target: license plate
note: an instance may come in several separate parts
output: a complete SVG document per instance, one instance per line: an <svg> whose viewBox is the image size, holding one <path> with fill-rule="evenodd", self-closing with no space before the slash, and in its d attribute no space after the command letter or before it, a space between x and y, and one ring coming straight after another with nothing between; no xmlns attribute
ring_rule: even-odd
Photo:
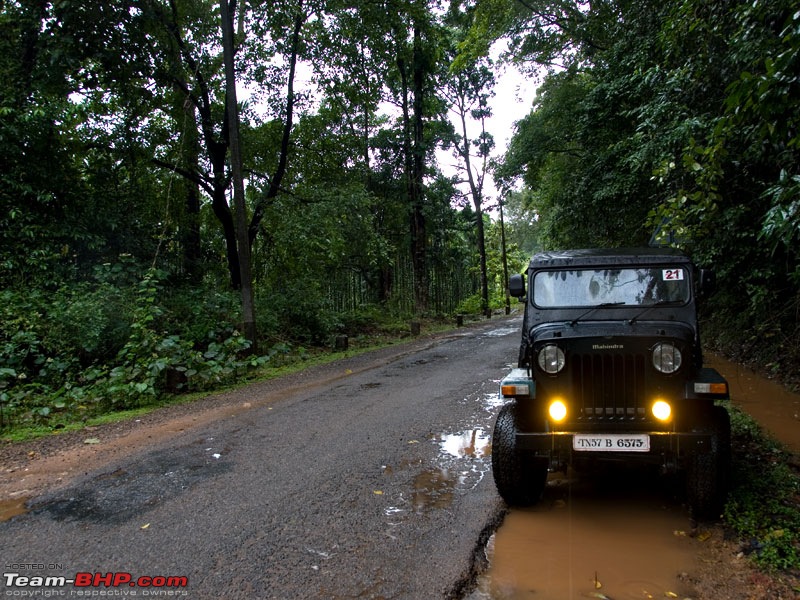
<svg viewBox="0 0 800 600"><path fill-rule="evenodd" d="M573 449L576 451L599 452L650 452L650 437L646 434L575 434L573 438Z"/></svg>

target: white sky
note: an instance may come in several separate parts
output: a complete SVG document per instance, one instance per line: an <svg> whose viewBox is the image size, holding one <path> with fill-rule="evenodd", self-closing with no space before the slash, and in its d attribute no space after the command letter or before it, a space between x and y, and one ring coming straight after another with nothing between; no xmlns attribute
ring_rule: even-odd
<svg viewBox="0 0 800 600"><path fill-rule="evenodd" d="M496 79L495 94L489 101L493 116L487 120L487 131L494 137L495 145L492 157L498 158L503 156L515 131L515 124L530 112L535 96L536 82L520 73L513 65L498 66L495 75ZM486 205L497 201L498 192L490 173L484 183L484 197ZM450 152L438 151L437 156L440 167L447 175L455 171L447 166L454 164L455 159ZM471 130L468 122L468 136L475 138L480 130L476 122ZM466 191L466 184L461 191ZM461 131L459 125L456 131Z"/></svg>

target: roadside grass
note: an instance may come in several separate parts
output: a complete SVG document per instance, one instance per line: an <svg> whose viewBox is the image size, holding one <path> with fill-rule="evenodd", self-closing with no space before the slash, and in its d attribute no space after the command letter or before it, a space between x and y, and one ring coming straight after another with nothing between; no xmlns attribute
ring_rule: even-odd
<svg viewBox="0 0 800 600"><path fill-rule="evenodd" d="M800 575L800 466L782 445L767 435L751 417L736 407L728 405L732 426L732 462L731 487L723 515L723 523L742 544L742 550L762 570L771 573L787 572Z"/></svg>
<svg viewBox="0 0 800 600"><path fill-rule="evenodd" d="M62 434L80 430L86 427L94 427L121 422L140 417L165 407L189 403L208 396L233 390L255 383L302 371L316 365L322 365L406 342L415 338L410 331L409 323L393 321L349 337L347 350L335 350L330 347L317 347L293 346L281 342L287 349L277 354L269 361L239 373L233 380L227 379L210 388L194 391L143 396L137 407L122 409L114 409L115 405L105 406L103 411L98 405L87 402L70 409L50 410L46 417L33 419L22 413L13 413L0 404L2 423L0 430L0 443L18 443L56 434ZM449 319L420 319L421 336L431 335L451 330L455 327Z"/></svg>

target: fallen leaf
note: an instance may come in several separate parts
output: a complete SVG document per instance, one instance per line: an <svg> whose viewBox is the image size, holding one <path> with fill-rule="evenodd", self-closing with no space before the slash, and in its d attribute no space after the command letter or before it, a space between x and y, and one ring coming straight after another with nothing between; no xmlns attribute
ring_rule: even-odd
<svg viewBox="0 0 800 600"><path fill-rule="evenodd" d="M372 492L376 495L383 495L384 493L383 491L379 490L375 490Z"/></svg>
<svg viewBox="0 0 800 600"><path fill-rule="evenodd" d="M140 527L140 529L145 530L149 528L150 527L150 523L147 523Z"/></svg>
<svg viewBox="0 0 800 600"><path fill-rule="evenodd" d="M703 532L698 533L697 538L700 542L704 542L708 540L708 539L712 537L712 533L709 531L703 531Z"/></svg>
<svg viewBox="0 0 800 600"><path fill-rule="evenodd" d="M409 440L408 444L417 444L420 442L417 440Z"/></svg>
<svg viewBox="0 0 800 600"><path fill-rule="evenodd" d="M350 369L346 369L345 372L345 374L349 375L353 373L354 372Z"/></svg>
<svg viewBox="0 0 800 600"><path fill-rule="evenodd" d="M100 444L100 440L97 438L88 438L84 440L84 444L91 444L89 445L96 444Z"/></svg>
<svg viewBox="0 0 800 600"><path fill-rule="evenodd" d="M665 596L671 598L676 598L679 596L675 593L670 591L666 591L668 592L665 592Z"/></svg>

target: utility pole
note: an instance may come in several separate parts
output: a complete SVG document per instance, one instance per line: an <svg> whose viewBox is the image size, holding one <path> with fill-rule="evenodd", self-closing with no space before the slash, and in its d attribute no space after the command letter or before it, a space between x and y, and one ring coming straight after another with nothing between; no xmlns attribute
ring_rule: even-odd
<svg viewBox="0 0 800 600"><path fill-rule="evenodd" d="M251 342L250 353L256 353L256 330L252 284L251 257L243 179L239 127L239 121L234 64L234 51L233 26L227 0L220 0L223 40L223 53L226 83L226 107L229 125L233 187L233 202L236 220L236 233L240 268L243 327L245 338Z"/></svg>

